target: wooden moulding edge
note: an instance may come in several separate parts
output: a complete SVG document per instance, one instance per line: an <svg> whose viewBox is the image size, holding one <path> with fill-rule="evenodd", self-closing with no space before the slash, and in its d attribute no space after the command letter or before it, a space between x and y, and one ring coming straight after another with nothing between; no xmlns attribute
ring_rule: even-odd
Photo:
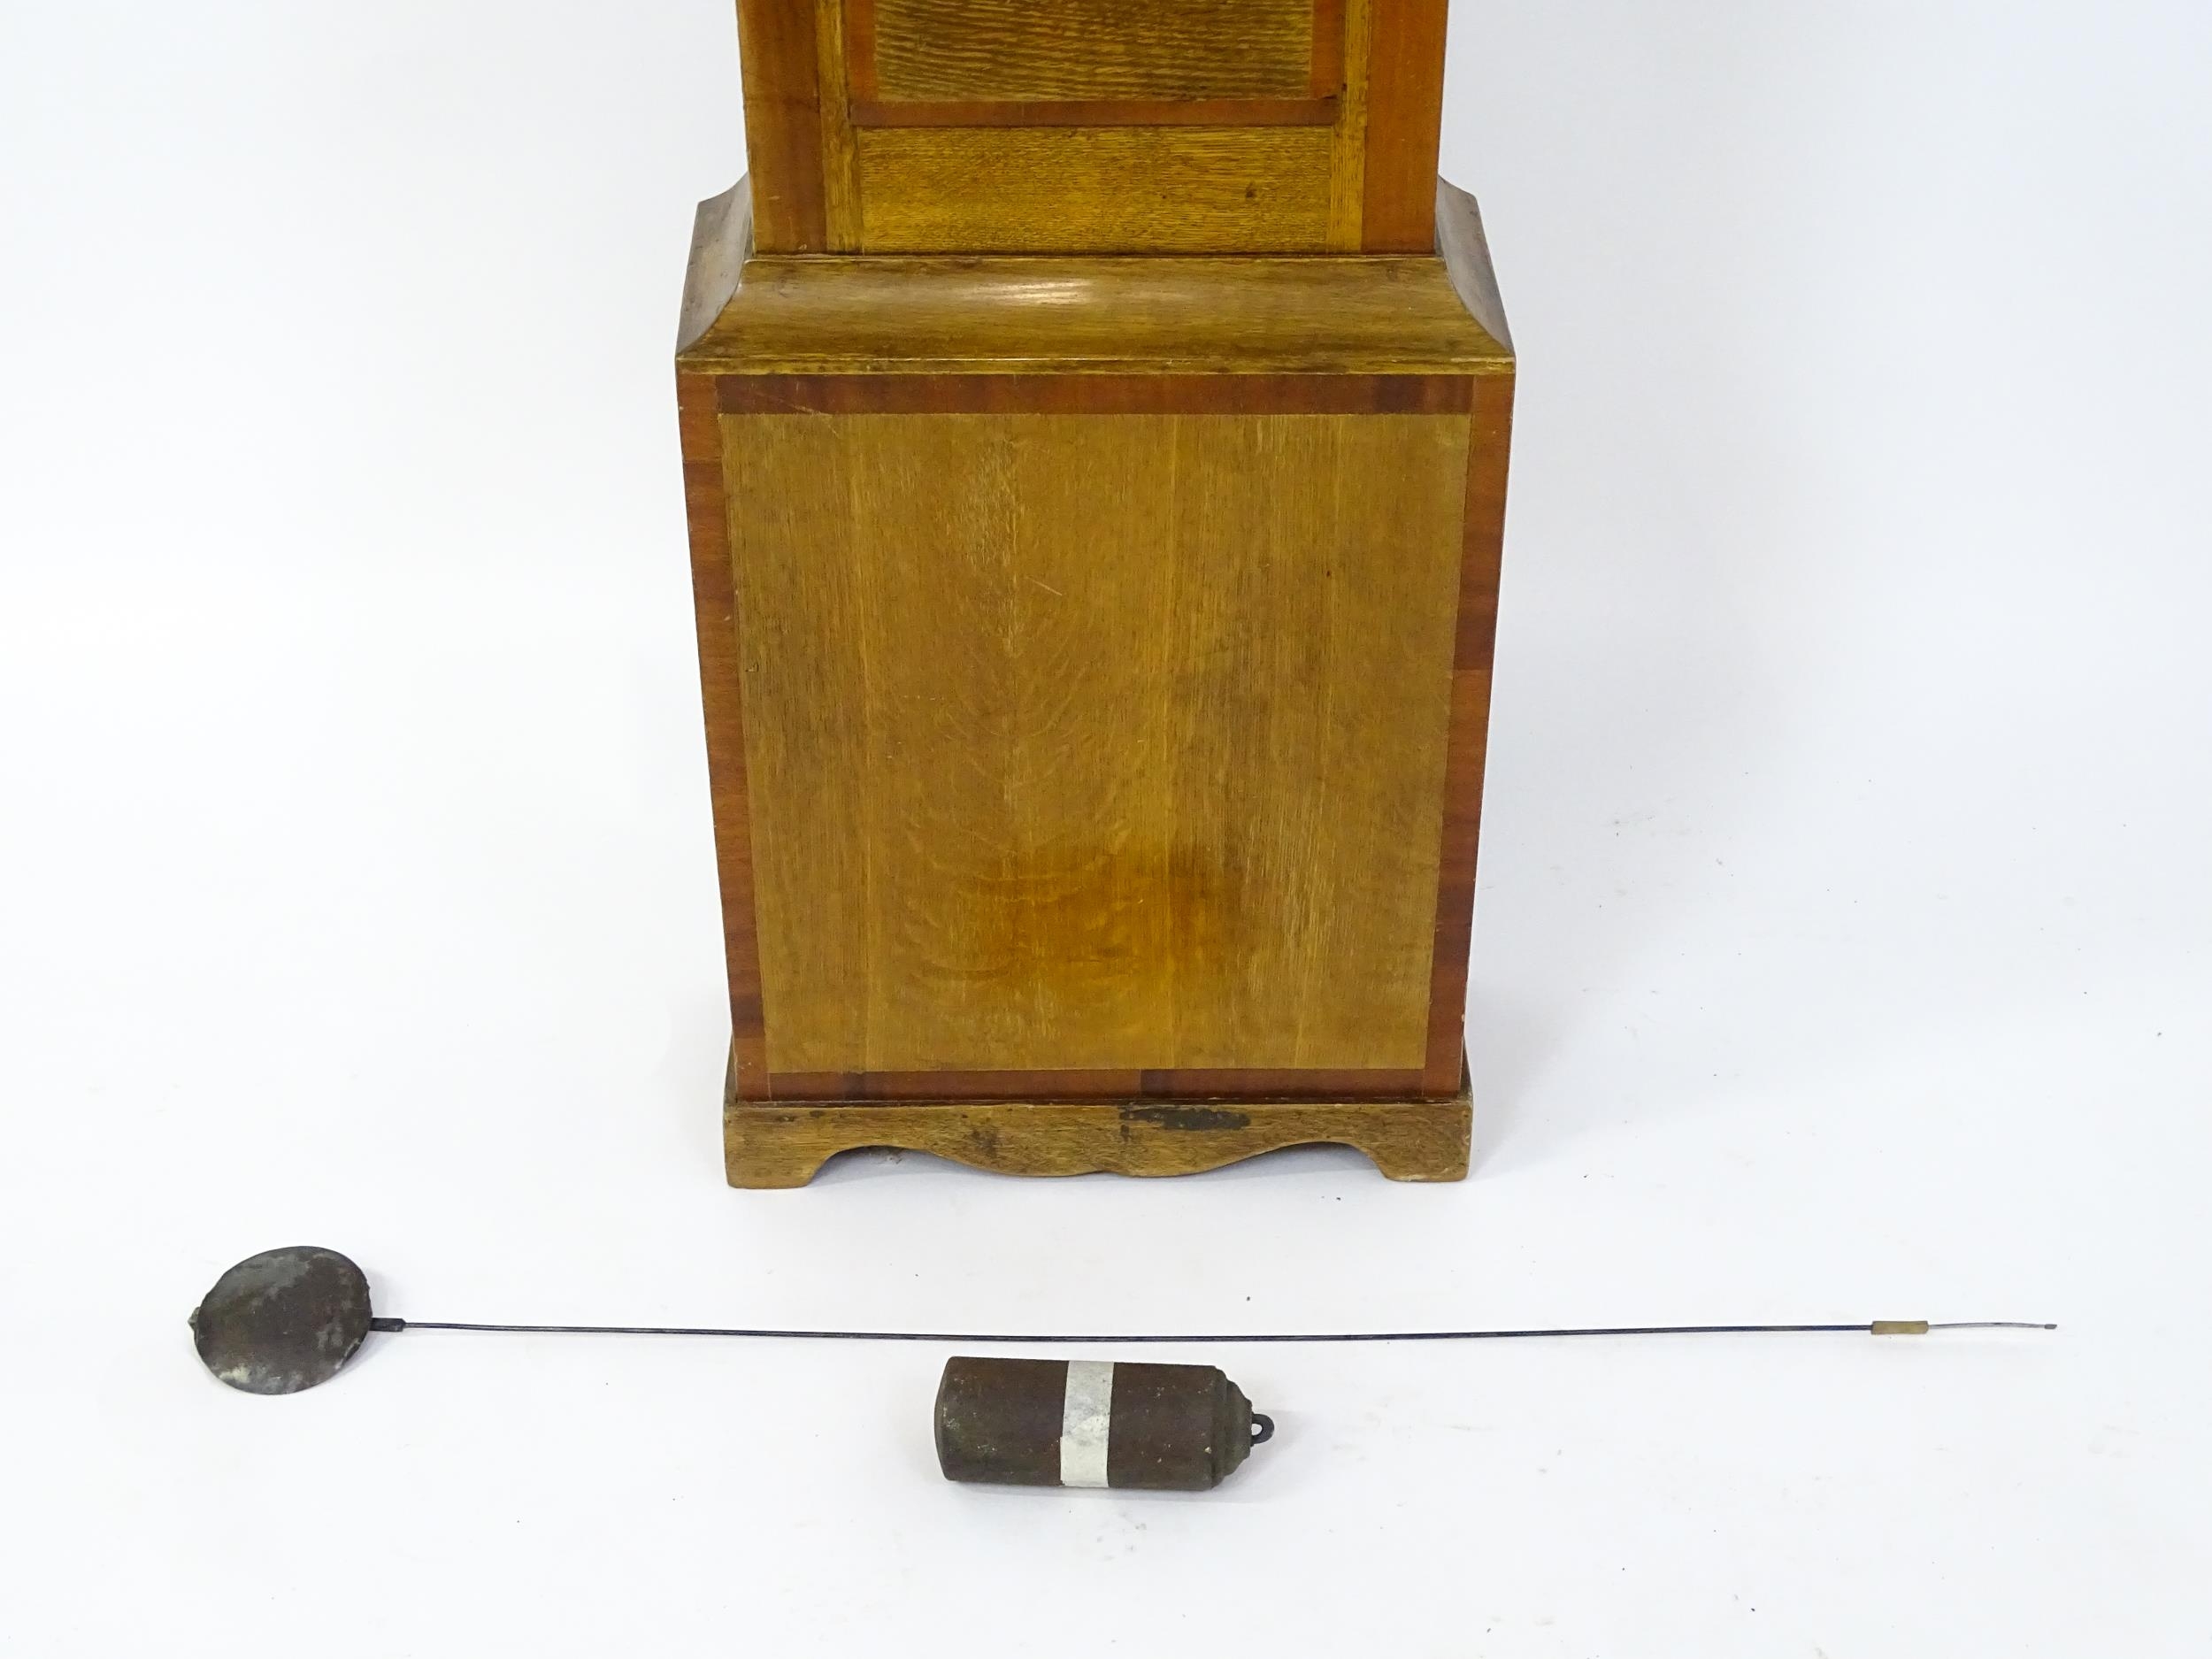
<svg viewBox="0 0 2212 1659"><path fill-rule="evenodd" d="M715 377L719 412L733 415L955 413L1220 414L1466 414L1473 408L1475 376L1457 371L1428 374L1294 373L795 373L722 374Z"/></svg>
<svg viewBox="0 0 2212 1659"><path fill-rule="evenodd" d="M1338 117L1339 101L1331 96L1299 98L1221 98L1182 100L917 101L856 100L850 106L850 122L856 128L1194 127L1237 129L1271 126L1332 126Z"/></svg>
<svg viewBox="0 0 2212 1659"><path fill-rule="evenodd" d="M749 174L723 194L698 204L680 316L677 351L680 357L710 331L737 291L746 263L753 252L753 210Z"/></svg>
<svg viewBox="0 0 2212 1659"><path fill-rule="evenodd" d="M746 1097L756 1103L852 1104L1010 1102L1077 1103L1115 1100L1202 1104L1255 1101L1296 1102L1448 1097L1457 1079L1434 1089L1428 1087L1424 1069L1286 1067L1176 1069L794 1072L771 1071L764 1089Z"/></svg>
<svg viewBox="0 0 2212 1659"><path fill-rule="evenodd" d="M751 849L740 640L727 514L726 485L712 377L678 373L678 403L709 776L732 1022L733 1087L754 1093L766 1087L767 1058Z"/></svg>
<svg viewBox="0 0 2212 1659"><path fill-rule="evenodd" d="M841 1152L878 1147L921 1151L997 1172L1033 1176L1110 1172L1140 1177L1197 1173L1293 1146L1340 1143L1363 1152L1391 1179L1456 1181L1467 1174L1471 1133L1471 1097L1463 1066L1458 1094L1443 1099L1176 1102L1152 1100L1089 1101L764 1102L739 1098L733 1076L724 1101L726 1177L733 1187L754 1188L803 1187L829 1158Z"/></svg>
<svg viewBox="0 0 2212 1659"><path fill-rule="evenodd" d="M1429 1040L1424 1085L1432 1092L1448 1087L1462 1062L1477 877L1509 457L1514 380L1507 376L1480 381L1471 421L1443 790L1437 902L1432 944Z"/></svg>

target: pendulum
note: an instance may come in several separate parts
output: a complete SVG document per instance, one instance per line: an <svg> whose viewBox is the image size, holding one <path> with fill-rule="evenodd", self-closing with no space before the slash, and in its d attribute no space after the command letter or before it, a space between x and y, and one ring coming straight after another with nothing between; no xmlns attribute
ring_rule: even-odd
<svg viewBox="0 0 2212 1659"><path fill-rule="evenodd" d="M221 1275L189 1318L198 1356L215 1378L244 1393L296 1394L330 1380L356 1356L370 1334L419 1331L577 1335L666 1335L768 1340L1026 1346L1259 1345L1473 1341L1556 1338L1846 1333L1900 1336L1956 1331L2055 1330L2055 1325L2019 1321L1930 1322L1924 1320L1323 1333L1000 1333L506 1324L404 1319L374 1314L365 1273L346 1256L319 1247L294 1247L256 1254ZM1064 1360L956 1357L947 1364L935 1404L935 1440L946 1478L961 1482L1200 1491L1219 1485L1275 1427L1219 1369L1203 1366Z"/></svg>

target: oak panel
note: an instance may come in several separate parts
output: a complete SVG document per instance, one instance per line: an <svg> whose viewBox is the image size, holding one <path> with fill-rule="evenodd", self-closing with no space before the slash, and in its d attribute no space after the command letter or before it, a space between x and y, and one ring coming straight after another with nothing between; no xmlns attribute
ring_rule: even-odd
<svg viewBox="0 0 2212 1659"><path fill-rule="evenodd" d="M1468 420L1450 415L759 415L721 416L732 516L760 955L772 1071L803 1073L1256 1068L1409 1071L1425 1062Z"/></svg>
<svg viewBox="0 0 2212 1659"><path fill-rule="evenodd" d="M1297 96L1308 92L1314 54L1314 0L852 0L856 9L872 12L874 96L907 101L1154 99Z"/></svg>
<svg viewBox="0 0 2212 1659"><path fill-rule="evenodd" d="M1173 127L1074 128L857 128L862 248L867 252L1318 252L1328 234L1330 128L1275 125L1244 129Z"/></svg>

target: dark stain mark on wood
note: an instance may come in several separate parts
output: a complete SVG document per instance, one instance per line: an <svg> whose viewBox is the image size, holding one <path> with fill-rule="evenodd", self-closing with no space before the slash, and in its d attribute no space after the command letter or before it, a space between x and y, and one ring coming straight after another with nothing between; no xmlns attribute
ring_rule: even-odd
<svg viewBox="0 0 2212 1659"><path fill-rule="evenodd" d="M1125 1123L1140 1123L1170 1130L1190 1131L1218 1131L1244 1129L1251 1124L1250 1117L1244 1112L1212 1108L1179 1107L1125 1107L1120 1114Z"/></svg>

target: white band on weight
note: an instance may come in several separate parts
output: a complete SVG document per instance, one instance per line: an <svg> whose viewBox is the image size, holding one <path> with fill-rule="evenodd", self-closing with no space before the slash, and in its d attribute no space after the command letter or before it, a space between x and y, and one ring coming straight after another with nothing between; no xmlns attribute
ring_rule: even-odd
<svg viewBox="0 0 2212 1659"><path fill-rule="evenodd" d="M1110 1433L1114 1365L1111 1362L1071 1361L1067 1365L1060 1451L1060 1484L1064 1487L1103 1488L1108 1486L1108 1454Z"/></svg>

